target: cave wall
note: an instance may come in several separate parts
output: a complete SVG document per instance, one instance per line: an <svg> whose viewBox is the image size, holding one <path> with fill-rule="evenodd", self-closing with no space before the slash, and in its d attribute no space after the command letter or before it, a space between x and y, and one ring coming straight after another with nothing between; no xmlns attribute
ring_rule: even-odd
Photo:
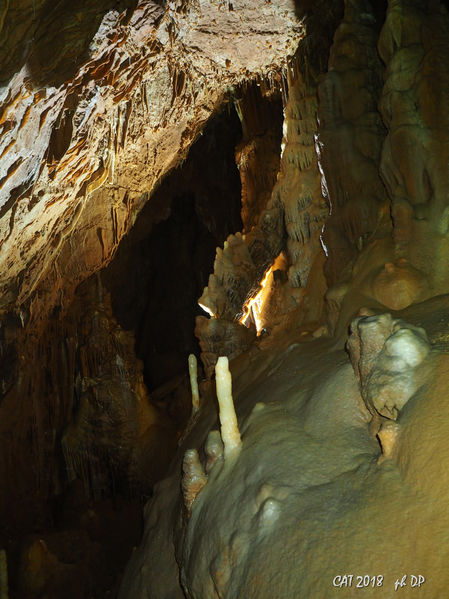
<svg viewBox="0 0 449 599"><path fill-rule="evenodd" d="M319 85L320 154L327 197L332 209L322 237L329 253L325 271L331 285L347 276L345 269L350 268L359 253L368 242L377 237L383 237L391 226L388 197L379 172L382 147L387 133L377 108L383 81L383 69L377 49L377 42L380 23L372 9L362 12L358 3L347 2L343 21L336 31L330 55L328 71Z"/></svg>

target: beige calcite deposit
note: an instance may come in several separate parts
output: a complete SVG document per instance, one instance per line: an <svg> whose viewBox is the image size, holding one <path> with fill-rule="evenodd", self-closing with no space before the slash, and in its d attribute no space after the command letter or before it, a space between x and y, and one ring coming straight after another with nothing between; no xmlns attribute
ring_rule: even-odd
<svg viewBox="0 0 449 599"><path fill-rule="evenodd" d="M386 194L378 170L385 130L377 110L377 100L382 84L382 66L378 55L376 23L369 3L348 1L345 5L345 16L335 34L329 60L329 69L322 79L318 89L320 102L318 112L320 123L319 137L321 165L324 183L330 207L330 215L325 226L323 237L329 255L325 270L330 284L341 282L352 263L366 244L373 239L383 236L391 226Z"/></svg>
<svg viewBox="0 0 449 599"><path fill-rule="evenodd" d="M373 294L374 298L387 307L394 310L401 310L412 304L424 299L428 291L428 284L425 274L410 266L404 258L395 261L397 263L387 262L373 281Z"/></svg>
<svg viewBox="0 0 449 599"><path fill-rule="evenodd" d="M448 11L438 3L414 3L396 0L390 3L386 21L379 38L379 52L386 66L385 79L379 106L388 131L382 151L381 166L381 175L392 201L392 216L395 223L394 232L396 256L406 257L414 267L427 273L430 263L429 284L441 293L447 291L447 196L449 181L446 167L448 158L448 120L445 108L449 91L447 67L449 19Z"/></svg>
<svg viewBox="0 0 449 599"><path fill-rule="evenodd" d="M365 382L351 368L348 354L339 348L346 338L300 342L284 349L280 341L258 355L247 353L232 362L234 396L242 437L241 452L231 464L221 458L208 467L208 481L196 497L188 523L180 524L179 456L169 477L157 487L154 498L147 507L148 520L142 545L134 554L122 584L121 597L137 597L144 591L162 598L184 597L207 598L273 597L273 583L279 596L335 597L334 576L345 574L381 576L381 589L375 585L362 589L368 597L393 596L395 580L407 573L407 590L411 592L411 575L423 575L426 581L418 592L427 599L443 596L448 582L446 569L449 547L446 536L448 491L445 471L448 461L444 391L448 375L447 356L440 353L428 353L423 334L413 323L427 324L425 303L407 310L408 325L397 323L387 314L361 317L379 330L378 348L361 346L361 356L371 357L373 366L363 366L360 372L373 383L373 368L390 368L391 377L414 376L415 384L407 403L402 405L396 422L384 417L370 424L371 415L364 406ZM210 429L218 426L211 386L209 404L202 412L197 426L183 446L197 448L200 455ZM431 309L441 319L447 312L447 296ZM155 551L164 555L163 565L150 563ZM394 350L396 340L402 346L398 355ZM429 551L438 538L438 552ZM347 589L348 596L355 596L356 589ZM179 574L183 590L176 584Z"/></svg>

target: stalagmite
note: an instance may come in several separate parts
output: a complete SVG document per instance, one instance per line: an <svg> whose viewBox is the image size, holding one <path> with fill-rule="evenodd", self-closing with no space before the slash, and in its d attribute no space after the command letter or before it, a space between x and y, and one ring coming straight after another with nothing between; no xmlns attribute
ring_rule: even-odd
<svg viewBox="0 0 449 599"><path fill-rule="evenodd" d="M207 482L207 477L200 462L197 449L190 449L185 452L183 462L182 492L183 492L184 503L187 511L188 517L190 517L192 506L197 496Z"/></svg>
<svg viewBox="0 0 449 599"><path fill-rule="evenodd" d="M220 434L218 430L213 430L209 432L209 433L205 443L204 449L206 456L206 463L205 468L207 475L218 460L223 458L223 443Z"/></svg>
<svg viewBox="0 0 449 599"><path fill-rule="evenodd" d="M355 374L360 383L361 392L367 408L374 415L378 414L392 420L396 420L401 410L419 388L415 371L430 353L430 344L424 329L406 323L398 319L394 320L389 313L379 315L357 318L351 324L351 335L347 343L347 347Z"/></svg>
<svg viewBox="0 0 449 599"><path fill-rule="evenodd" d="M228 357L219 357L215 368L217 397L219 405L219 414L221 426L221 434L224 446L224 452L225 458L231 455L241 447L241 439L232 396L232 378L229 369Z"/></svg>
<svg viewBox="0 0 449 599"><path fill-rule="evenodd" d="M197 377L197 360L195 354L190 354L188 360L190 381L192 396L192 416L198 411L199 407L199 393Z"/></svg>
<svg viewBox="0 0 449 599"><path fill-rule="evenodd" d="M382 450L382 454L378 460L378 464L380 464L384 461L388 459L393 459L395 456L395 451L397 444L399 432L399 428L398 424L394 422L389 421L383 423L377 435Z"/></svg>

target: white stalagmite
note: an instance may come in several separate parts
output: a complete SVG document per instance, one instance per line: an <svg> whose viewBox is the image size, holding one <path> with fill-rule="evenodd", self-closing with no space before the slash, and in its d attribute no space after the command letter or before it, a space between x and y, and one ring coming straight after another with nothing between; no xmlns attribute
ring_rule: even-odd
<svg viewBox="0 0 449 599"><path fill-rule="evenodd" d="M239 449L241 442L240 434L232 396L232 380L227 357L219 357L215 367L216 379L216 388L219 407L219 415L221 427L221 435L224 446L224 454L225 458Z"/></svg>
<svg viewBox="0 0 449 599"><path fill-rule="evenodd" d="M192 396L192 416L198 411L199 407L199 393L197 377L197 360L195 354L190 354L188 360L189 371L190 381Z"/></svg>

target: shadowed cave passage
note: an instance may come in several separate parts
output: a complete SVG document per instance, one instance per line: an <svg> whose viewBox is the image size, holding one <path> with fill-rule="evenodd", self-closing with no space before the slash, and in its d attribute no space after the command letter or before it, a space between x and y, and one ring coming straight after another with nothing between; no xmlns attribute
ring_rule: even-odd
<svg viewBox="0 0 449 599"><path fill-rule="evenodd" d="M212 268L216 246L222 244L228 234L241 228L240 203L241 187L234 152L242 132L238 115L232 110L218 113L208 124L182 165L165 178L155 193L148 198L131 231L120 243L115 258L107 268L78 287L71 314L82 340L77 351L73 413L61 440L68 480L82 480L86 492L95 498L113 497L117 494L148 497L156 481L163 477L190 413L190 397L187 372L187 358L190 353L199 353L193 331L195 317L200 311L197 300Z"/></svg>
<svg viewBox="0 0 449 599"><path fill-rule="evenodd" d="M234 110L230 109L213 117L198 140L191 149L185 162L168 175L143 209L130 233L121 243L113 262L101 273L104 283L111 293L114 313L123 329L134 331L136 356L143 360L145 382L150 391L185 373L188 355L200 351L193 333L195 316L201 312L197 301L213 267L216 246L222 245L228 234L241 229L241 186L234 153L242 134L239 118Z"/></svg>
<svg viewBox="0 0 449 599"><path fill-rule="evenodd" d="M123 328L134 332L136 355L144 362L144 380L151 393L160 387L162 395L182 381L187 384L187 359L190 352L199 355L199 345L194 335L195 317L204 313L197 303L213 269L216 247L222 246L229 234L243 230L242 216L250 227L268 200L278 170L282 129L282 104L279 94L264 95L257 84L253 83L235 91L233 101L211 119L200 137L192 147L185 162L168 175L143 209L130 233L122 240L114 260L102 273L102 280L111 293L114 314ZM259 169L263 160L265 171L262 175ZM173 416L179 426L179 414ZM188 416L189 404L183 418Z"/></svg>

